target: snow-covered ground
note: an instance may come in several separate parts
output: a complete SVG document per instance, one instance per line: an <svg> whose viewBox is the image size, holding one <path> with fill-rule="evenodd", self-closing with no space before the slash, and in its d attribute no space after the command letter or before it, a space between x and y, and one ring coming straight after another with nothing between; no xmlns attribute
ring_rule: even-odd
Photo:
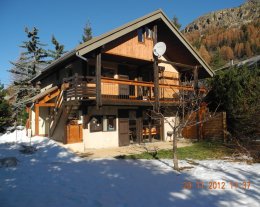
<svg viewBox="0 0 260 207"><path fill-rule="evenodd" d="M30 140L24 136L24 132L13 133L0 136L0 158L15 156L20 161L16 167L0 167L0 206L3 207L42 207L78 207L95 206L99 207L104 206L108 207L145 206L155 207L180 206L246 206L255 207L259 206L260 196L259 188L260 180L260 164L248 165L244 163L232 163L219 160L205 161L196 161L200 164L193 167L195 168L184 171L180 174L173 171L171 167L173 161L169 160L127 160L105 159L86 160L78 157L57 145L54 141L40 137L32 138L32 144L37 147L37 152L30 155L21 154L19 151L21 142L28 144ZM180 166L190 166L187 162L181 161Z"/></svg>

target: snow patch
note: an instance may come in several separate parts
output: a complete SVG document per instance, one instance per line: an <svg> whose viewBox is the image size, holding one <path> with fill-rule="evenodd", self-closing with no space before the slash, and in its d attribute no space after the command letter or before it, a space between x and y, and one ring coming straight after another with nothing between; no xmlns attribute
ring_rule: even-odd
<svg viewBox="0 0 260 207"><path fill-rule="evenodd" d="M260 178L260 164L247 165L246 163L234 163L221 160L210 160L196 161L197 165L192 165L182 159L179 163L180 167L194 166L192 168L179 173L172 170L172 160L132 160L100 159L88 160L78 157L66 149L61 147L52 140L45 137L33 137L31 140L25 136L25 131L16 131L12 133L0 136L0 158L9 157L16 157L20 162L15 168L0 168L0 200L1 206L25 207L29 206L46 207L54 207L59 206L68 207L75 206L79 207L92 206L122 207L139 206L147 206L154 207L161 206L165 207L172 206L245 206L251 206L258 207L260 198L259 188ZM30 144L38 149L34 154L23 154L19 152L20 146L22 143L26 145ZM209 189L209 185L214 182L218 185L218 183L225 183L225 189ZM203 183L203 188L198 188L197 183ZM248 188L242 187L245 181ZM189 183L193 186L187 189ZM235 186L237 182L238 187Z"/></svg>

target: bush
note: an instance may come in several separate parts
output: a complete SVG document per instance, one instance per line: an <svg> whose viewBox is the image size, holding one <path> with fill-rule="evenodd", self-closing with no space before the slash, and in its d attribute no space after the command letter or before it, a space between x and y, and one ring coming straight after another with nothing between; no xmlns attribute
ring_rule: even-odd
<svg viewBox="0 0 260 207"><path fill-rule="evenodd" d="M208 95L207 100L209 104L210 108L214 109L220 103L218 110L227 112L228 129L232 134L234 136L241 138L246 137L252 139L256 137L259 132L260 114L260 105L259 101L260 93L260 67L258 66L251 68L244 67L242 68L231 68L216 75L213 79L209 80L211 90Z"/></svg>

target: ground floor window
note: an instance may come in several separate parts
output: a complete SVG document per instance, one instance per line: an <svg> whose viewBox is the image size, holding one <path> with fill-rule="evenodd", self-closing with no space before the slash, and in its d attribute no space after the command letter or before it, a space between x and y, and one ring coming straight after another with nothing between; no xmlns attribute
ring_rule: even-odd
<svg viewBox="0 0 260 207"><path fill-rule="evenodd" d="M115 131L116 129L116 116L114 115L108 115L106 116L92 116L90 120L90 132L108 131Z"/></svg>
<svg viewBox="0 0 260 207"><path fill-rule="evenodd" d="M93 116L92 118L91 116L90 123L90 132L98 132L103 130L103 126L102 119L104 117L100 116Z"/></svg>

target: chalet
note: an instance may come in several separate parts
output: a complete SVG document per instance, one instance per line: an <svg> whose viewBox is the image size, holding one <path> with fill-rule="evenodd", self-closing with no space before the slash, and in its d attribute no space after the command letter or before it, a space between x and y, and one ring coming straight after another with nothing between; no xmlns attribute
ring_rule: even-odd
<svg viewBox="0 0 260 207"><path fill-rule="evenodd" d="M40 93L31 99L28 105L29 119L28 126L32 136L39 135L48 136L55 140L65 143L83 142L87 148L98 148L124 146L129 144L155 140L167 140L167 133L170 129L163 119L152 119L149 113L153 110L159 110L166 106L171 108L172 113L164 114L169 119L173 116L175 108L179 103L177 96L180 90L191 91L198 87L198 80L213 76L213 72L206 63L160 9L100 36L83 43L54 62L47 67L30 82L40 89ZM165 42L167 49L163 56L158 58L153 53L153 47L158 42ZM193 85L183 84L184 76L193 78Z"/></svg>

